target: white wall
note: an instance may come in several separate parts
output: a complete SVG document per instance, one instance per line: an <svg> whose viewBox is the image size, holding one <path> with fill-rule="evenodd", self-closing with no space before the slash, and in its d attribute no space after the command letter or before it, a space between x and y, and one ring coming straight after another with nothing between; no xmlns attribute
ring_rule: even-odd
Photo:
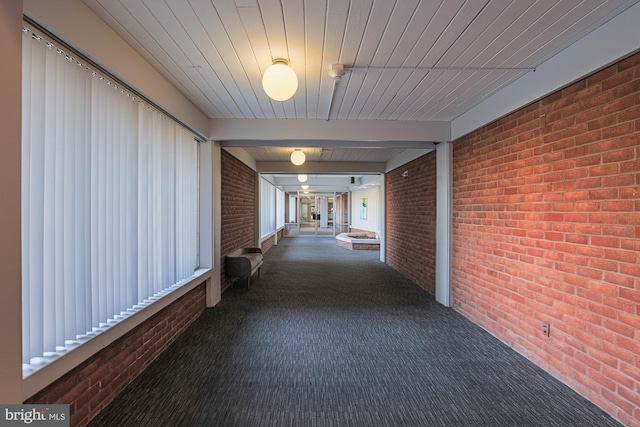
<svg viewBox="0 0 640 427"><path fill-rule="evenodd" d="M381 206L380 205L379 186L375 186L364 189L352 191L351 216L351 227L355 228L379 233L378 225ZM367 219L360 219L360 213L361 199L366 197L367 201Z"/></svg>

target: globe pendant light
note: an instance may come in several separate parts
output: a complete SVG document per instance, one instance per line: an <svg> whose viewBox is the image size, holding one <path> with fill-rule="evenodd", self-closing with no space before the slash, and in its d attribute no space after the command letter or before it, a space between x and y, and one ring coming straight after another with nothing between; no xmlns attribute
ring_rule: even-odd
<svg viewBox="0 0 640 427"><path fill-rule="evenodd" d="M291 98L296 92L298 85L298 80L294 70L290 68L287 61L283 59L276 59L265 71L262 78L262 85L265 92L270 98L276 101L285 101Z"/></svg>
<svg viewBox="0 0 640 427"><path fill-rule="evenodd" d="M299 150L295 150L291 153L290 160L294 165L299 166L305 163L306 157L303 151Z"/></svg>

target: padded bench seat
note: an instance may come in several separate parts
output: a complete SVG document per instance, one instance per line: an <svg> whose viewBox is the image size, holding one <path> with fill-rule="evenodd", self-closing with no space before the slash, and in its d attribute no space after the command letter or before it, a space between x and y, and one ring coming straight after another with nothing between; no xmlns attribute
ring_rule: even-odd
<svg viewBox="0 0 640 427"><path fill-rule="evenodd" d="M261 267L263 263L263 254L261 248L239 248L226 255L225 260L225 274L230 277L236 277L238 278L247 277L247 288L249 288L251 277L257 272L259 277Z"/></svg>

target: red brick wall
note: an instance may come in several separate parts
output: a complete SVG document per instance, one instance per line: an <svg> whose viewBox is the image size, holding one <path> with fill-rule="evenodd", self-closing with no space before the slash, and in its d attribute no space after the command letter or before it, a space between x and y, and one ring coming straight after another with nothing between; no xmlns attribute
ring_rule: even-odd
<svg viewBox="0 0 640 427"><path fill-rule="evenodd" d="M273 235L262 242L261 243L261 248L263 253L266 253L271 247L275 245L275 235ZM283 238L284 229L280 229L282 230L277 231L278 241Z"/></svg>
<svg viewBox="0 0 640 427"><path fill-rule="evenodd" d="M171 305L144 322L140 326L114 342L54 383L24 403L51 404L70 404L70 425L75 427L84 426L94 417L166 349L201 313L205 307L205 287L204 283L179 299Z"/></svg>
<svg viewBox="0 0 640 427"><path fill-rule="evenodd" d="M394 268L430 293L435 295L435 241L436 199L436 156L434 151L386 174L386 263ZM404 171L410 172L406 178L402 176Z"/></svg>
<svg viewBox="0 0 640 427"><path fill-rule="evenodd" d="M453 300L455 309L474 321L594 402L626 425L640 426L640 55L635 55L454 142ZM550 324L550 337L542 335L542 323Z"/></svg>
<svg viewBox="0 0 640 427"><path fill-rule="evenodd" d="M373 231L363 230L358 228L350 227L350 232L353 233L365 233L368 237L375 238L377 237L377 233Z"/></svg>
<svg viewBox="0 0 640 427"><path fill-rule="evenodd" d="M256 191L257 173L249 167L224 150L222 150L221 159L222 186L221 197L221 259L219 260L221 268L221 291L226 290L232 282L225 274L225 258L226 254L240 247L257 247L256 236L256 225L258 201Z"/></svg>

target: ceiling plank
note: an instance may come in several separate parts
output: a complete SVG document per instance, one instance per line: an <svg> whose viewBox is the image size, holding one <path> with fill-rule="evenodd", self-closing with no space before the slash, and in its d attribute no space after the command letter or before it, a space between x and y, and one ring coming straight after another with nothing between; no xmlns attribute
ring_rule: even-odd
<svg viewBox="0 0 640 427"><path fill-rule="evenodd" d="M149 23L145 27L141 24L150 13L140 2L130 3L127 8L122 2L107 3L102 0L96 0L92 5L101 18L109 23L115 20L122 29L121 34L126 41L140 52L143 57L159 71L196 105L210 117L232 117L231 111L227 109L216 95L206 96L198 86L198 79L194 77L195 69L186 70L176 64L175 60L164 47L163 43L167 43L170 49L173 42L170 38L156 38L155 34L164 30L152 17Z"/></svg>
<svg viewBox="0 0 640 427"><path fill-rule="evenodd" d="M178 31L174 32L183 36L176 41L188 51L187 55L196 69L200 68L200 73L211 89L217 93L221 92L226 94L226 102L235 104L241 112L241 117L258 117L262 115L262 111L251 109L256 103L248 103L228 67L238 63L233 61L232 55L227 62L220 54L217 48L205 30L205 24L199 20L196 10L181 3L172 2L168 4L171 12L178 20L184 30L184 34ZM222 41L221 46L229 46ZM209 47L205 50L199 50Z"/></svg>
<svg viewBox="0 0 640 427"><path fill-rule="evenodd" d="M465 31L487 4L488 0L480 1L477 0L472 2L468 2L456 12L444 30L440 34L431 48L422 59L420 63L421 66L442 66L440 60Z"/></svg>
<svg viewBox="0 0 640 427"><path fill-rule="evenodd" d="M231 44L233 46L239 65L234 65L232 72L244 73L247 80L251 82L252 89L264 115L265 116L260 118L275 118L275 112L272 104L262 89L261 85L262 73L271 63L271 59L268 51L256 53L256 49L245 29L243 21L241 17L240 11L233 3L225 2L214 2L215 10Z"/></svg>
<svg viewBox="0 0 640 427"><path fill-rule="evenodd" d="M320 73L320 90L318 104L318 118L322 118L328 121L331 106L333 85L333 80L328 74L329 68L331 64L339 63L340 56L349 10L349 4L343 0L329 0L328 3L326 28L322 62L323 66Z"/></svg>
<svg viewBox="0 0 640 427"><path fill-rule="evenodd" d="M315 119L320 117L318 109L318 101L320 94L320 75L323 68L322 59L322 53L324 49L325 32L327 15L327 6L326 2L320 2L316 0L305 0L305 21L306 23L304 36L306 41L305 73L306 79L306 98L307 96L306 111L307 117Z"/></svg>
<svg viewBox="0 0 640 427"><path fill-rule="evenodd" d="M329 120L333 123L352 119L372 121L447 121L462 114L526 73L522 71L475 72L455 70L390 70L348 71L332 93L332 82L327 73L329 65L407 67L430 66L468 68L508 66L531 67L548 60L626 9L637 5L637 0L564 0L556 2L545 0L349 0L162 0L79 0L99 15L170 82L208 116L214 118L266 120ZM270 100L261 88L262 73L275 57L286 57L299 77L299 89L292 100L281 103ZM334 92L331 116L326 116Z"/></svg>
<svg viewBox="0 0 640 427"><path fill-rule="evenodd" d="M352 0L350 6L347 19L346 28L343 35L341 51L338 63L348 66L354 65L361 45L373 5L373 0ZM348 72L341 80L336 89L332 110L334 114L333 118L340 119L346 118L349 110L342 107L349 104L351 99L351 92L348 92L348 88L352 85L351 79L355 76ZM354 80L353 85L359 84Z"/></svg>
<svg viewBox="0 0 640 427"><path fill-rule="evenodd" d="M293 107L285 109L288 118L293 119L305 119L307 110L306 106L307 102L306 89L307 84L306 73L306 43L305 38L300 36L305 33L305 19L303 3L296 0L281 0L290 64L298 76L298 89L293 98Z"/></svg>
<svg viewBox="0 0 640 427"><path fill-rule="evenodd" d="M434 66L436 63L425 63L425 59L438 40L446 29L449 23L456 15L464 3L464 0L448 0L441 2L438 8L432 16L428 19L428 23L424 28L420 37L405 60L403 65L408 67L427 66Z"/></svg>
<svg viewBox="0 0 640 427"><path fill-rule="evenodd" d="M233 81L228 89L233 95L235 89L239 94L234 99L238 102L245 102L252 113L247 118L265 118L263 107L256 96L256 84L249 79L225 28L216 10L208 0L191 0L190 4L194 14L206 36L201 38L196 38L210 67L214 68L225 68Z"/></svg>

